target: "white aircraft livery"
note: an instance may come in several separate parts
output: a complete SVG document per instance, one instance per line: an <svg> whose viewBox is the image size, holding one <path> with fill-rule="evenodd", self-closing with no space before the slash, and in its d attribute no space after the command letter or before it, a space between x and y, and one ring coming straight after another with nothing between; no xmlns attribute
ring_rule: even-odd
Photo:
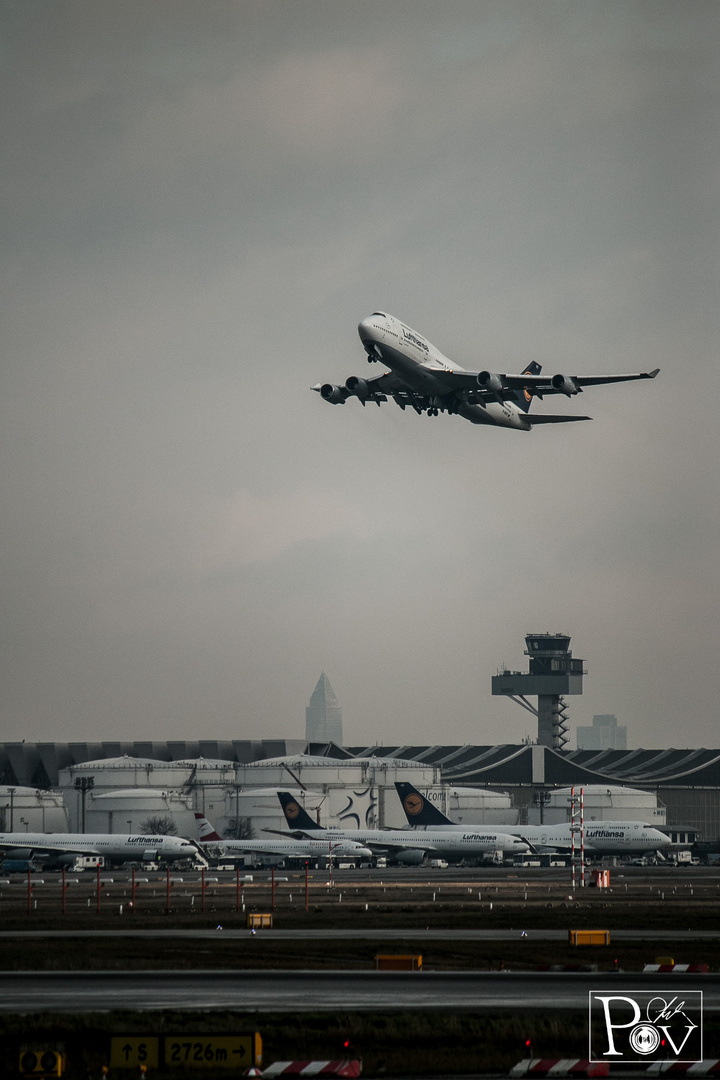
<svg viewBox="0 0 720 1080"><path fill-rule="evenodd" d="M281 840L247 840L225 839L218 834L211 824L203 815L195 813L201 842L205 846L208 853L214 856L237 858L254 856L275 858L279 860L290 859L304 860L321 858L370 859L373 853L361 843L340 837L331 836L326 839L314 839L286 837Z"/></svg>
<svg viewBox="0 0 720 1080"><path fill-rule="evenodd" d="M408 829L367 830L361 829L346 830L337 828L326 829L313 820L290 793L278 790L278 795L287 822L296 837L320 837L354 839L370 848L375 855L388 855L396 862L407 865L419 865L427 858L435 857L457 862L467 858L477 859L488 853L500 851L504 854L525 854L531 850L526 841L505 831L475 827L463 828L457 825L451 829L433 833Z"/></svg>
<svg viewBox="0 0 720 1080"><path fill-rule="evenodd" d="M570 397L580 394L585 386L655 378L659 369L644 373L597 376L568 376L558 373L550 377L541 375L542 367L533 361L519 374L502 374L483 370L478 372L468 371L453 363L428 341L391 314L375 312L360 322L358 331L369 362L382 362L389 370L366 379L351 375L343 385L319 383L312 388L331 404L344 404L349 397L356 397L363 406L370 401L380 404L392 398L402 410L409 406L419 414L436 416L441 412L458 415L475 424L485 424L527 431L535 425L587 420L591 417L575 415L530 414L531 399L560 394Z"/></svg>
<svg viewBox="0 0 720 1080"><path fill-rule="evenodd" d="M588 854L638 855L660 850L670 845L670 837L642 821L584 822L584 846ZM449 819L410 783L396 781L395 785L409 824L420 830L435 834L445 829L455 829L459 827ZM569 824L535 826L507 825L502 826L508 833L522 838L536 851L571 851L573 843L572 829ZM576 829L574 844L579 849L580 835Z"/></svg>
<svg viewBox="0 0 720 1080"><path fill-rule="evenodd" d="M72 864L78 856L103 856L107 862L141 861L153 861L159 858L167 862L198 857L198 848L195 843L175 836L161 835L30 833L1 833L0 838L0 850L13 853L15 858L31 859L35 857L59 864Z"/></svg>

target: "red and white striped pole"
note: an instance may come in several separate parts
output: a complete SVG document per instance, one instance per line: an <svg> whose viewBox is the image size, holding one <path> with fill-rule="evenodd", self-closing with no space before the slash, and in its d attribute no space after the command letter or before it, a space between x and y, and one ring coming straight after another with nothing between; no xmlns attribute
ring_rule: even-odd
<svg viewBox="0 0 720 1080"><path fill-rule="evenodd" d="M571 856L572 878L572 890L574 894L576 883L575 843L575 789L573 785L571 789L571 800L570 805L571 811L570 818L571 840Z"/></svg>
<svg viewBox="0 0 720 1080"><path fill-rule="evenodd" d="M585 863L584 840L584 788L580 788L580 839L581 861L581 888L585 888Z"/></svg>

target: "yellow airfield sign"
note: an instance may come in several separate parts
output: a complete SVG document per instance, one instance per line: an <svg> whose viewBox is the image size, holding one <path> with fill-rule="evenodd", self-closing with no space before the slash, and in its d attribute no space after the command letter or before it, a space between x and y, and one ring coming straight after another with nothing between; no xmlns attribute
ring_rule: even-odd
<svg viewBox="0 0 720 1080"><path fill-rule="evenodd" d="M110 1067L135 1069L142 1065L149 1069L156 1068L161 1064L166 1068L178 1067L243 1069L262 1065L262 1041L258 1031L233 1035L211 1034L190 1035L186 1034L156 1036L140 1035L116 1036L111 1038Z"/></svg>
<svg viewBox="0 0 720 1080"><path fill-rule="evenodd" d="M260 1038L254 1034L231 1036L216 1035L176 1036L164 1036L164 1067L181 1066L191 1066L197 1069L205 1067L212 1068L246 1068L256 1064L255 1044Z"/></svg>
<svg viewBox="0 0 720 1080"><path fill-rule="evenodd" d="M159 1064L159 1037L143 1036L130 1035L130 1036L111 1037L110 1068L136 1068L143 1065L149 1068L157 1068Z"/></svg>

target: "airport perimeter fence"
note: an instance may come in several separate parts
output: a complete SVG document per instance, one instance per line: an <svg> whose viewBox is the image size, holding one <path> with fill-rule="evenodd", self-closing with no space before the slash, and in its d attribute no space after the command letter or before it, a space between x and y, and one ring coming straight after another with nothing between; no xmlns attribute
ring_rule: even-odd
<svg viewBox="0 0 720 1080"><path fill-rule="evenodd" d="M572 894L570 881L512 877L493 882L492 877L474 881L365 879L353 880L352 875L334 877L325 872L277 875L273 872L252 875L240 869L233 872L176 872L110 871L99 869L82 873L30 872L0 879L0 914L4 918L20 915L112 915L132 918L136 913L170 916L218 913L242 915L256 911L300 913L344 905L357 911L425 910L457 906L481 909L488 914L507 904L577 907L581 903L606 908L630 899L651 903L713 901L720 899L720 878L716 873L688 881L617 881L612 888L577 890Z"/></svg>

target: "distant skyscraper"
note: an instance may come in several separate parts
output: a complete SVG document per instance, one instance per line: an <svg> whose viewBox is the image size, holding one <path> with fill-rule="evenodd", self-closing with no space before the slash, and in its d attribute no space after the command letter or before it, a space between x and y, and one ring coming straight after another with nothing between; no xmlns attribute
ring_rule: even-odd
<svg viewBox="0 0 720 1080"><path fill-rule="evenodd" d="M342 721L342 710L327 677L323 671L310 700L310 704L306 709L306 739L310 742L333 742L339 745L343 744Z"/></svg>
<svg viewBox="0 0 720 1080"><path fill-rule="evenodd" d="M577 726L577 750L599 750L612 749L623 750L627 749L627 727L618 725L616 717L610 714L602 714L593 716L592 726Z"/></svg>

